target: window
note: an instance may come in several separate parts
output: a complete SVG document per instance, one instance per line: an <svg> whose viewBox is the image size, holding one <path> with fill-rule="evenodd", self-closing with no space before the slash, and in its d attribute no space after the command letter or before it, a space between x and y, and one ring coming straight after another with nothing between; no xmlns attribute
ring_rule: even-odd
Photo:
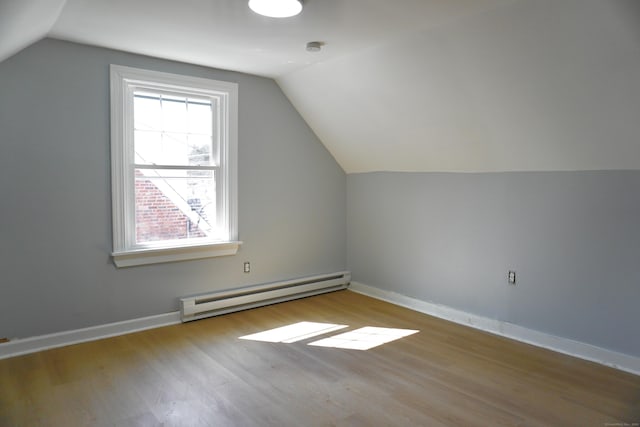
<svg viewBox="0 0 640 427"><path fill-rule="evenodd" d="M120 267L236 254L240 243L237 237L237 84L111 65L111 147L114 262Z"/></svg>

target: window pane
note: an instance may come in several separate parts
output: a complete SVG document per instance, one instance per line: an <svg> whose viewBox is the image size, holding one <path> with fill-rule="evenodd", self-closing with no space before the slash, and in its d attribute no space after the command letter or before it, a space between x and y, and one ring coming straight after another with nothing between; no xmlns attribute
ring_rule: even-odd
<svg viewBox="0 0 640 427"><path fill-rule="evenodd" d="M189 170L136 169L135 173L136 243L143 243L194 238L206 238L216 240L225 238L217 227L218 222L216 204L215 171Z"/></svg>
<svg viewBox="0 0 640 427"><path fill-rule="evenodd" d="M134 125L135 129L160 131L162 129L161 120L161 107L160 100L156 95L142 92L135 92L134 99Z"/></svg>
<svg viewBox="0 0 640 427"><path fill-rule="evenodd" d="M161 101L163 114L162 115L162 125L164 131L187 133L187 109L186 98L182 97L163 96Z"/></svg>
<svg viewBox="0 0 640 427"><path fill-rule="evenodd" d="M197 134L208 135L212 135L212 113L213 115L212 107L210 102L205 102L190 99L188 106L188 132Z"/></svg>
<svg viewBox="0 0 640 427"><path fill-rule="evenodd" d="M210 136L174 133L167 133L148 131L134 131L134 138L135 160L136 164L157 165L200 166L216 166L215 160L212 156L212 144Z"/></svg>
<svg viewBox="0 0 640 427"><path fill-rule="evenodd" d="M211 100L172 96L150 92L136 91L134 95L134 138L135 162L139 164L156 165L174 165L185 166L190 165L207 166L216 165L217 161L213 148L213 115L212 104Z"/></svg>
<svg viewBox="0 0 640 427"><path fill-rule="evenodd" d="M136 130L134 133L135 162L139 164L163 164L160 160L162 155L160 150L162 146L162 133L157 131L140 131Z"/></svg>
<svg viewBox="0 0 640 427"><path fill-rule="evenodd" d="M188 165L211 166L217 164L212 157L211 149L212 147L211 136L205 135L198 135L190 134L188 137L188 145L189 149L188 160Z"/></svg>

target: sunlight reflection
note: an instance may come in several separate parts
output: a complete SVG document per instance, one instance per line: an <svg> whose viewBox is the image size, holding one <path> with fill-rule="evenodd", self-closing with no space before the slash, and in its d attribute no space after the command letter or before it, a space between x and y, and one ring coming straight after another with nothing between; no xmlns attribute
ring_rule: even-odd
<svg viewBox="0 0 640 427"><path fill-rule="evenodd" d="M359 329L316 341L308 344L314 346L329 347L346 349L367 350L375 347L419 332L418 330L398 329L393 328L371 327L364 327Z"/></svg>
<svg viewBox="0 0 640 427"><path fill-rule="evenodd" d="M297 323L277 328L257 333L240 337L240 339L268 342L292 343L348 327L348 325L341 325L324 323L308 322Z"/></svg>

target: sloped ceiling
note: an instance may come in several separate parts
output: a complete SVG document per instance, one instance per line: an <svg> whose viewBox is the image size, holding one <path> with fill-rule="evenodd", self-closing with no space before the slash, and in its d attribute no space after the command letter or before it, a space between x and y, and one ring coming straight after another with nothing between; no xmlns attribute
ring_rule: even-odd
<svg viewBox="0 0 640 427"><path fill-rule="evenodd" d="M24 48L46 36L57 19L66 0L0 0L0 62Z"/></svg>
<svg viewBox="0 0 640 427"><path fill-rule="evenodd" d="M527 0L398 38L387 43L309 67L278 78L280 85L320 138L348 172L364 172L376 170L418 171L482 171L640 169L640 2L608 0Z"/></svg>
<svg viewBox="0 0 640 427"><path fill-rule="evenodd" d="M639 169L640 161L640 2L633 0L355 0L305 0L303 14L283 21L253 15L243 0L0 0L0 61L45 36L275 78L295 106L347 173L380 170L423 171L479 171L600 169ZM304 51L305 42L317 40L326 43L320 54Z"/></svg>

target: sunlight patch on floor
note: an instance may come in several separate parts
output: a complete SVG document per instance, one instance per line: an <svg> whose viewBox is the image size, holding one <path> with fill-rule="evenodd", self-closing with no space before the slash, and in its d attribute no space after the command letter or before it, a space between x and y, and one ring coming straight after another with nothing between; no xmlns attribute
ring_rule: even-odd
<svg viewBox="0 0 640 427"><path fill-rule="evenodd" d="M347 332L334 336L316 341L308 344L314 346L327 347L347 349L366 350L382 345L419 332L418 330L398 329L393 328L371 327L370 326Z"/></svg>
<svg viewBox="0 0 640 427"><path fill-rule="evenodd" d="M313 346L360 350L367 350L419 332L418 330L376 327L368 326L315 341L307 344ZM303 321L289 325L276 328L265 331L239 337L239 339L275 343L294 343L349 327L344 325Z"/></svg>
<svg viewBox="0 0 640 427"><path fill-rule="evenodd" d="M324 323L310 322L298 322L293 324L257 333L240 337L240 339L268 342L292 343L348 327L348 325L341 325Z"/></svg>

